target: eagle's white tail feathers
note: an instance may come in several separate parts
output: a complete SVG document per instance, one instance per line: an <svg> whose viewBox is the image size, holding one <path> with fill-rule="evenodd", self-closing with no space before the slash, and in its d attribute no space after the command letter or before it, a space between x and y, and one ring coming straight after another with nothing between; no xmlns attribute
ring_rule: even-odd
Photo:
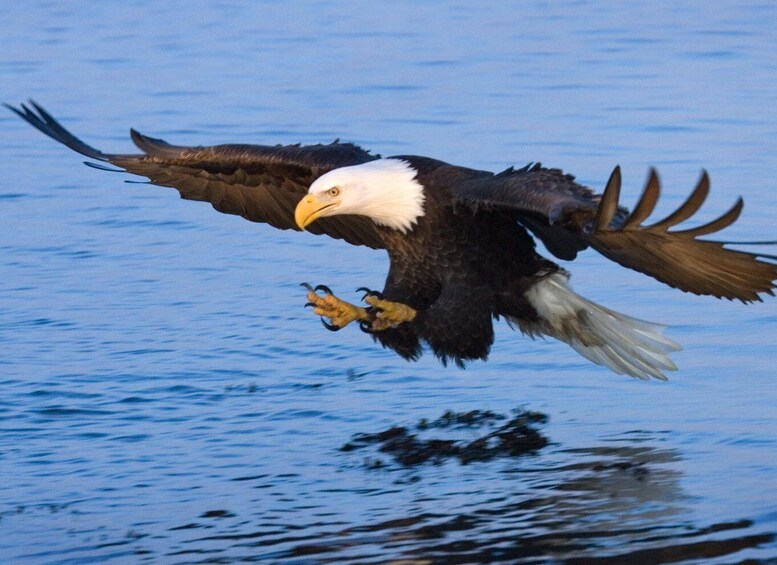
<svg viewBox="0 0 777 565"><path fill-rule="evenodd" d="M677 370L676 366L669 358L669 353L682 349L678 344L662 335L665 326L633 318L598 305L573 292L568 285L568 276L564 271L554 273L534 285L524 294L539 315L539 320L529 322L522 320L517 323L522 332L533 337L541 335L551 336L567 343L583 356L593 362L607 367L619 374L624 374L643 379L654 378L667 380L662 370Z"/></svg>

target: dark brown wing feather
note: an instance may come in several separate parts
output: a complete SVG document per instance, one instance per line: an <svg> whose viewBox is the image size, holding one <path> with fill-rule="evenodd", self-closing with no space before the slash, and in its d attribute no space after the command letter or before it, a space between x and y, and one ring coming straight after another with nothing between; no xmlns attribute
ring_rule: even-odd
<svg viewBox="0 0 777 565"><path fill-rule="evenodd" d="M640 200L631 214L618 205L621 182L620 168L615 167L602 196L596 195L591 190L576 183L572 177L557 170L534 166L517 171L509 170L499 175L464 185L456 194L459 201L475 207L485 206L515 211L516 218L536 234L554 254L565 259L573 259L578 251L589 246L622 265L648 275L673 287L689 292L748 302L761 300L759 293L774 294L777 265L764 260L767 256L727 249L725 242L701 240L697 238L722 230L737 220L743 205L741 198L728 212L708 223L694 228L669 231L676 225L692 217L700 208L709 193L709 179L705 171L691 195L678 209L662 220L646 226L641 224L652 214L659 197L660 189L657 175L652 169Z"/></svg>
<svg viewBox="0 0 777 565"><path fill-rule="evenodd" d="M497 209L515 212L517 220L533 232L555 256L567 260L573 260L579 252L590 245L582 236L578 227L592 218L599 204L600 197L588 188L576 182L573 176L556 169L543 168L538 162L519 169L509 169L499 174L475 179L457 186L455 190L456 200L474 208ZM616 220L625 218L627 211L621 208L616 211Z"/></svg>
<svg viewBox="0 0 777 565"><path fill-rule="evenodd" d="M335 142L327 145L303 145L271 146L231 144L206 147L189 147L175 146L131 130L132 141L144 153L132 155L107 154L93 148L74 136L40 106L31 101L29 106L7 107L42 132L70 148L88 157L113 164L128 172L147 177L153 184L175 188L182 198L209 202L220 212L239 215L251 221L267 223L279 229L298 229L294 221L294 209L313 181L324 173L339 167L359 164L378 158L352 144ZM340 216L318 220L308 229L313 233L324 234L352 243L380 249L383 245L373 223L367 218L356 216Z"/></svg>
<svg viewBox="0 0 777 565"><path fill-rule="evenodd" d="M589 189L575 182L573 176L565 173L558 169L548 169L537 163L518 169L509 169L499 174L477 178L456 188L455 196L457 200L478 207L510 208L529 213L535 213L554 222L565 209L573 209L584 208L595 209L599 198Z"/></svg>

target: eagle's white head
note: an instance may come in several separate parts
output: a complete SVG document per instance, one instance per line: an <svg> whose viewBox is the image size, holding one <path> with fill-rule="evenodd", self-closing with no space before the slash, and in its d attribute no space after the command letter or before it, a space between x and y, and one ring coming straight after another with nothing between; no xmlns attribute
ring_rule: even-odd
<svg viewBox="0 0 777 565"><path fill-rule="evenodd" d="M424 213L424 191L422 185L415 179L417 171L406 161L388 158L375 160L359 165L339 168L326 173L313 182L307 194L296 207L295 220L301 230L318 218L343 214L354 214L368 217L378 224L406 233Z"/></svg>

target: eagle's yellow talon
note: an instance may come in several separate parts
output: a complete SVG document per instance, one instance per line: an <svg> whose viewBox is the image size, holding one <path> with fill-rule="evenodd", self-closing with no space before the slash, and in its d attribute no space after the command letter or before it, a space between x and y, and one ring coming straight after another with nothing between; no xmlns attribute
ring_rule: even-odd
<svg viewBox="0 0 777 565"><path fill-rule="evenodd" d="M376 318L372 328L374 330L385 329L388 327L395 327L404 322L409 322L415 319L417 311L411 307L404 304L390 301L374 296L367 296L364 301L377 309ZM383 322L381 325L377 322Z"/></svg>
<svg viewBox="0 0 777 565"><path fill-rule="evenodd" d="M331 323L324 326L331 328L339 329L356 320L369 320L369 314L365 308L353 305L338 298L330 292L328 288L319 286L314 289L307 285L308 291L306 297L310 303L314 307L313 312L317 315L329 319ZM322 296L317 294L316 290L321 290L326 293Z"/></svg>
<svg viewBox="0 0 777 565"><path fill-rule="evenodd" d="M386 300L375 295L369 295L363 300L374 309L373 311L347 302L340 299L329 291L329 289L320 285L314 288L306 283L304 287L308 290L306 297L309 305L313 306L313 314L329 319L329 324L322 319L326 328L336 331L355 321L365 322L371 331L380 331L395 327L404 322L412 321L417 315L416 310L404 304ZM317 293L322 290L323 296Z"/></svg>

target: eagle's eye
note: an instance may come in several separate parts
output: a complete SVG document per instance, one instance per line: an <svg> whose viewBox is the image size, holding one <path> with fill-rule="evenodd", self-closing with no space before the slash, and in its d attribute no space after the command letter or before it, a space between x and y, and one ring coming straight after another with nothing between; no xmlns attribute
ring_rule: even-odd
<svg viewBox="0 0 777 565"><path fill-rule="evenodd" d="M327 192L330 197L337 197L340 193L340 191L339 187L331 187Z"/></svg>

